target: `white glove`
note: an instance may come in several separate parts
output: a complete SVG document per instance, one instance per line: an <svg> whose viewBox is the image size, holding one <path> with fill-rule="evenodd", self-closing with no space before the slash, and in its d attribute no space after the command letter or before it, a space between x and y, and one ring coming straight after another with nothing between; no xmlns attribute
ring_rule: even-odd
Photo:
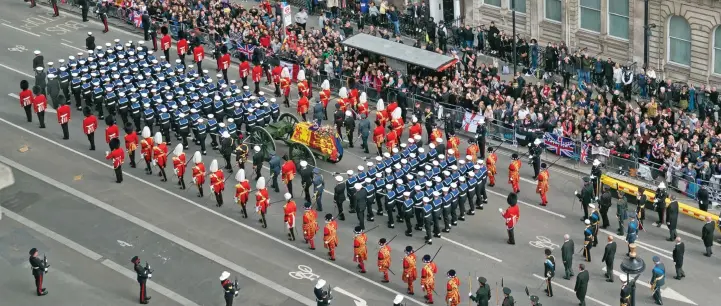
<svg viewBox="0 0 721 306"><path fill-rule="evenodd" d="M109 151L105 151L106 156L110 154L110 152Z"/></svg>
<svg viewBox="0 0 721 306"><path fill-rule="evenodd" d="M471 292L469 292L469 297L472 297L473 295L473 293Z"/></svg>
<svg viewBox="0 0 721 306"><path fill-rule="evenodd" d="M503 209L501 208L500 208L497 210L501 213L503 213Z"/></svg>
<svg viewBox="0 0 721 306"><path fill-rule="evenodd" d="M408 276L410 275L405 275L406 278L410 277Z"/></svg>
<svg viewBox="0 0 721 306"><path fill-rule="evenodd" d="M255 208L256 212L260 212L260 207L258 206L256 206L256 210Z"/></svg>
<svg viewBox="0 0 721 306"><path fill-rule="evenodd" d="M529 159L533 159L533 155L529 155L528 159L529 157Z"/></svg>
<svg viewBox="0 0 721 306"><path fill-rule="evenodd" d="M148 278L152 278L152 273L150 274L148 274Z"/></svg>
<svg viewBox="0 0 721 306"><path fill-rule="evenodd" d="M47 272L48 270L48 268L45 268L44 271Z"/></svg>
<svg viewBox="0 0 721 306"><path fill-rule="evenodd" d="M174 172L176 176L178 173L178 169L176 168L174 168Z"/></svg>
<svg viewBox="0 0 721 306"><path fill-rule="evenodd" d="M236 197L234 197L234 202L237 203L238 203L238 198Z"/></svg>
<svg viewBox="0 0 721 306"><path fill-rule="evenodd" d="M197 184L196 179L194 176L192 179L193 184Z"/></svg>
<svg viewBox="0 0 721 306"><path fill-rule="evenodd" d="M592 175L591 174L590 179L595 179L596 177Z"/></svg>
<svg viewBox="0 0 721 306"><path fill-rule="evenodd" d="M595 197L595 201L598 201L600 199L597 197Z"/></svg>
<svg viewBox="0 0 721 306"><path fill-rule="evenodd" d="M324 241L324 244L328 244L328 241Z"/></svg>
<svg viewBox="0 0 721 306"><path fill-rule="evenodd" d="M578 195L578 191L577 190L573 192L575 193L573 194Z"/></svg>
<svg viewBox="0 0 721 306"><path fill-rule="evenodd" d="M302 233L305 235L308 233L305 231Z"/></svg>
<svg viewBox="0 0 721 306"><path fill-rule="evenodd" d="M153 166L156 166L157 165L157 161L155 160L153 160L152 163Z"/></svg>

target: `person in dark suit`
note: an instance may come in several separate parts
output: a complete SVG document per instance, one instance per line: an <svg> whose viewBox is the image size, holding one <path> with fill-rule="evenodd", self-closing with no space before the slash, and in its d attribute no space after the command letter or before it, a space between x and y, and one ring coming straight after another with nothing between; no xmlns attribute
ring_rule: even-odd
<svg viewBox="0 0 721 306"><path fill-rule="evenodd" d="M616 250L616 244L613 240L613 236L609 235L607 239L609 241L605 247L603 256L602 260L606 265L606 274L605 274L607 282L613 282L613 273L614 261Z"/></svg>
<svg viewBox="0 0 721 306"><path fill-rule="evenodd" d="M148 11L144 10L141 17L141 21L144 34L144 40L149 42L150 38L150 30L152 22Z"/></svg>
<svg viewBox="0 0 721 306"><path fill-rule="evenodd" d="M712 250L714 230L714 223L711 217L708 216L705 218L706 222L702 228L702 238L705 247L705 251L704 256L709 257L712 255Z"/></svg>
<svg viewBox="0 0 721 306"><path fill-rule="evenodd" d="M88 0L78 0L78 5L80 5L82 9L81 16L82 14L82 21L84 22L88 22L88 17L89 7Z"/></svg>
<svg viewBox="0 0 721 306"><path fill-rule="evenodd" d="M666 209L666 223L668 227L670 236L666 241L673 241L677 238L676 227L677 229L677 224L679 209L679 205L675 195L671 195L671 201L669 205Z"/></svg>
<svg viewBox="0 0 721 306"><path fill-rule="evenodd" d="M564 242L561 248L561 252L564 269L564 279L569 279L574 275L572 271L572 265L574 250L574 242L570 238L569 234L564 234Z"/></svg>
<svg viewBox="0 0 721 306"><path fill-rule="evenodd" d="M587 291L589 279L589 272L585 268L585 264L579 264L579 273L576 279L574 290L576 296L579 300L579 306L585 306L585 299Z"/></svg>
<svg viewBox="0 0 721 306"><path fill-rule="evenodd" d="M676 242L673 250L672 257L675 264L676 274L675 279L680 280L685 277L685 273L682 268L683 268L683 262L685 250L685 244L681 241L681 237L676 237Z"/></svg>
<svg viewBox="0 0 721 306"><path fill-rule="evenodd" d="M699 209L703 211L708 211L709 203L710 205L709 193L706 187L702 185L696 195L698 200Z"/></svg>

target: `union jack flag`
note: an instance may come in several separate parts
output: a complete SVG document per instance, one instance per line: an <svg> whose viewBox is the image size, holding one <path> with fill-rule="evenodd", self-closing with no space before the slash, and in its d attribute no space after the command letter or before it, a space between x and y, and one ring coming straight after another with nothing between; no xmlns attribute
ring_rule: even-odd
<svg viewBox="0 0 721 306"><path fill-rule="evenodd" d="M583 143L579 158L582 163L588 164L588 156L590 150L591 152L591 144L587 143Z"/></svg>
<svg viewBox="0 0 721 306"><path fill-rule="evenodd" d="M567 157L572 158L576 156L575 151L575 144L571 139L559 136L549 133L545 133L543 139L544 139L544 143L547 149L548 150L558 155Z"/></svg>
<svg viewBox="0 0 721 306"><path fill-rule="evenodd" d="M238 51L246 56L246 58L251 59L254 51L255 49L255 45L247 44L239 44L238 49Z"/></svg>
<svg viewBox="0 0 721 306"><path fill-rule="evenodd" d="M137 28L141 28L142 26L142 15L140 14L135 14L133 17L134 26Z"/></svg>

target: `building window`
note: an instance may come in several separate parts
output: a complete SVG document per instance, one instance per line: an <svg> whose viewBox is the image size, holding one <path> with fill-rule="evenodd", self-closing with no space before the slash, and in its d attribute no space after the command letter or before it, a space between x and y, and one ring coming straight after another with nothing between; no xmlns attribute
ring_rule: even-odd
<svg viewBox="0 0 721 306"><path fill-rule="evenodd" d="M713 54L714 58L714 73L717 74L721 74L721 27L717 27L715 31L714 32L714 43L713 48L714 46Z"/></svg>
<svg viewBox="0 0 721 306"><path fill-rule="evenodd" d="M509 2L509 7L513 9L513 5L515 5L515 11L519 13L526 13L526 0L508 0Z"/></svg>
<svg viewBox="0 0 721 306"><path fill-rule="evenodd" d="M601 29L601 0L580 0L580 28L591 31L600 33Z"/></svg>
<svg viewBox="0 0 721 306"><path fill-rule="evenodd" d="M497 6L497 7L501 7L501 0L484 0L484 2L486 5Z"/></svg>
<svg viewBox="0 0 721 306"><path fill-rule="evenodd" d="M669 19L668 28L668 60L673 63L690 66L691 54L691 30L689 25L685 18L678 16L673 16Z"/></svg>
<svg viewBox="0 0 721 306"><path fill-rule="evenodd" d="M624 39L629 39L629 0L609 0L608 7L608 32L611 36Z"/></svg>
<svg viewBox="0 0 721 306"><path fill-rule="evenodd" d="M545 0L545 19L560 22L562 22L562 4L561 0Z"/></svg>

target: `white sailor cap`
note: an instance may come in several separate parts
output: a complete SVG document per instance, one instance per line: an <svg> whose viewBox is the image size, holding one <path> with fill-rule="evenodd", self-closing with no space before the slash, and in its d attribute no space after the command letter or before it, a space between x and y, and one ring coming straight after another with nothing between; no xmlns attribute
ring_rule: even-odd
<svg viewBox="0 0 721 306"><path fill-rule="evenodd" d="M454 182L452 183L451 183L450 187L453 188L457 188L457 184Z"/></svg>
<svg viewBox="0 0 721 306"><path fill-rule="evenodd" d="M366 165L369 169L373 167L374 165L374 163L372 162L367 162Z"/></svg>
<svg viewBox="0 0 721 306"><path fill-rule="evenodd" d="M467 162L464 160L458 160L458 163L462 165L463 165Z"/></svg>
<svg viewBox="0 0 721 306"><path fill-rule="evenodd" d="M36 67L35 71L36 70L37 71L43 71L44 68L42 66Z"/></svg>
<svg viewBox="0 0 721 306"><path fill-rule="evenodd" d="M359 172L360 172L364 171L364 167L362 166L358 166L357 168Z"/></svg>
<svg viewBox="0 0 721 306"><path fill-rule="evenodd" d="M383 155L384 158L389 158L391 157L390 153L386 152L384 152Z"/></svg>
<svg viewBox="0 0 721 306"><path fill-rule="evenodd" d="M379 162L382 161L382 157L381 156L377 156L376 155L375 160Z"/></svg>
<svg viewBox="0 0 721 306"><path fill-rule="evenodd" d="M439 162L437 160L433 160L432 163L433 166L439 166Z"/></svg>
<svg viewBox="0 0 721 306"><path fill-rule="evenodd" d="M378 172L379 173L376 173L375 177L377 178L381 178L382 177L382 173Z"/></svg>
<svg viewBox="0 0 721 306"><path fill-rule="evenodd" d="M451 173L450 172L446 170L447 171L444 171L442 172L444 176L450 176Z"/></svg>
<svg viewBox="0 0 721 306"><path fill-rule="evenodd" d="M354 172L353 170L347 170L346 175L351 176L355 173Z"/></svg>
<svg viewBox="0 0 721 306"><path fill-rule="evenodd" d="M403 164L407 164L408 163L407 159L401 159L401 163Z"/></svg>
<svg viewBox="0 0 721 306"><path fill-rule="evenodd" d="M364 181L365 183L369 183L373 181L371 180L373 179L366 177Z"/></svg>
<svg viewBox="0 0 721 306"><path fill-rule="evenodd" d="M444 187L446 186L442 187L442 191L447 193L448 191L449 193L449 187Z"/></svg>
<svg viewBox="0 0 721 306"><path fill-rule="evenodd" d="M435 176L434 179L435 182L441 182L442 180L439 176Z"/></svg>
<svg viewBox="0 0 721 306"><path fill-rule="evenodd" d="M445 155L443 154L441 154L437 157L440 159L445 159Z"/></svg>
<svg viewBox="0 0 721 306"><path fill-rule="evenodd" d="M406 191L406 192L403 193L403 196L409 197L411 193Z"/></svg>
<svg viewBox="0 0 721 306"><path fill-rule="evenodd" d="M452 168L450 169L454 171L459 169L458 168L456 165L455 165L453 165L449 168Z"/></svg>
<svg viewBox="0 0 721 306"><path fill-rule="evenodd" d="M41 51L37 50L35 50L34 53L36 55L40 55L41 53Z"/></svg>
<svg viewBox="0 0 721 306"><path fill-rule="evenodd" d="M385 172L389 174L392 172L392 169L388 168L387 169L386 167Z"/></svg>
<svg viewBox="0 0 721 306"><path fill-rule="evenodd" d="M430 202L430 198L426 197L423 197L423 202L427 203Z"/></svg>
<svg viewBox="0 0 721 306"><path fill-rule="evenodd" d="M442 194L439 193L441 192L435 191L432 193L434 197L438 197Z"/></svg>

